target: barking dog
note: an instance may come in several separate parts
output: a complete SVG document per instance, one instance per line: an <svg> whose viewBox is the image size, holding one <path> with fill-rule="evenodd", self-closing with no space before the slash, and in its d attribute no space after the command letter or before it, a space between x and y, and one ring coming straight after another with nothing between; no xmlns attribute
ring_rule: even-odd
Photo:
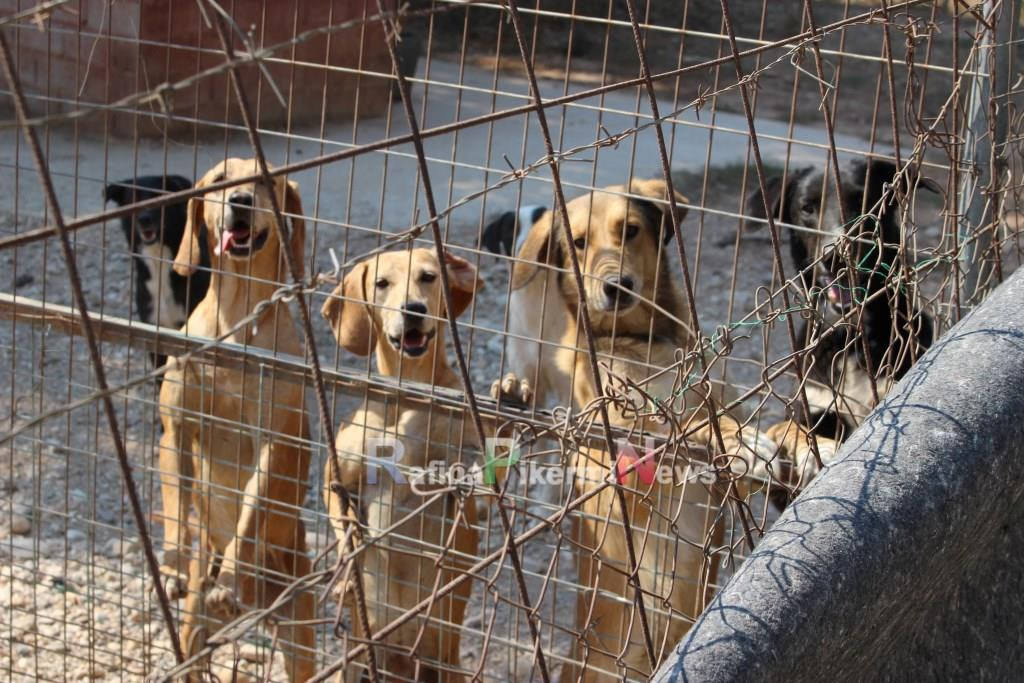
<svg viewBox="0 0 1024 683"><path fill-rule="evenodd" d="M186 202L178 202L159 207L146 209L121 218L121 225L133 255L133 266L135 274L135 301L137 318L144 323L179 329L205 295L209 282L209 254L205 247L205 240L201 240L199 269L190 276L182 276L171 268L184 234L186 222ZM112 201L121 206L153 198L168 192L178 192L192 187L192 182L180 175L164 176L143 176L108 185L103 192L104 201ZM158 366L163 366L165 358L157 355L153 361Z"/></svg>
<svg viewBox="0 0 1024 683"><path fill-rule="evenodd" d="M188 656L196 655L224 621L236 615L239 605L268 607L294 578L307 574L310 568L299 511L304 500L309 464L309 432L302 384L286 378L263 379L207 362L173 360L159 394L164 433L159 446L164 514L164 561L171 595L180 592L180 581L187 575L188 588L181 639ZM187 225L173 268L184 277L192 274L200 260L202 238L213 255L213 273L207 294L188 318L188 333L211 338L225 334L249 315L256 303L270 299L279 282L287 280L282 251L290 249L296 265L303 265L304 225L300 218L292 218L290 244L283 243L270 210L270 192L275 192L284 212L303 214L296 186L278 178L272 188L252 182L190 199ZM303 592L281 608L282 619L299 623L278 626L277 634L291 680L305 680L313 674L313 595ZM228 342L302 357L304 351L286 303L271 304L257 319L226 336ZM198 183L199 188L227 178L252 175L258 168L255 160L228 159L212 168ZM187 520L193 502L200 522L198 551L191 554Z"/></svg>
<svg viewBox="0 0 1024 683"><path fill-rule="evenodd" d="M811 413L797 419L820 434L839 439L860 423L877 403L871 385L873 377L880 400L933 342L932 318L915 306L912 285L896 281L906 265L902 256L905 240L894 189L906 196L919 187L941 194L941 188L931 179L913 176L910 183L902 176L898 188L890 188L898 169L890 161L858 159L847 164L840 174L841 203L846 220L844 225L832 180L819 168L809 167L769 181L767 203L775 217L796 227L789 230L791 254L808 291L819 294L821 318L819 326L804 325L803 336L806 342L834 325L838 328L814 346L806 389ZM765 200L758 189L748 199L748 214L765 218Z"/></svg>
<svg viewBox="0 0 1024 683"><path fill-rule="evenodd" d="M396 401L369 400L336 436L340 473L329 461L324 476L327 506L338 540L349 538L350 514L329 485L336 480L359 498L359 512L371 537L389 530L388 536L365 548L363 578L372 632L429 596L436 585L448 582L476 550L475 506L460 506L454 496L445 494L423 509L430 498L413 490L412 468L424 468L431 462L455 463L463 422L419 401L401 398ZM387 252L360 262L350 271L321 308L340 345L361 357L375 352L379 371L387 376L445 387L460 386L448 363L445 348L445 314L439 275L441 268L447 269L456 317L466 309L483 283L470 263L449 253L440 265L433 250L419 248L411 251ZM388 638L388 647L380 652L387 673L403 680L436 681L462 680L451 671L459 668L459 633L471 586L467 582L450 596L436 600L423 634L419 620L409 622ZM438 558L437 547L449 548L445 557ZM435 563L441 560L441 577ZM348 680L359 680L353 672Z"/></svg>

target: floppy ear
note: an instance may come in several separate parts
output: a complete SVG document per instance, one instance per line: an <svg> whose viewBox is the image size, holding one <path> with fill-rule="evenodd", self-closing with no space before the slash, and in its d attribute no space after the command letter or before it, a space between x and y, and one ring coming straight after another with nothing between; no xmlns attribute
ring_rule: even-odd
<svg viewBox="0 0 1024 683"><path fill-rule="evenodd" d="M537 273L539 266L532 262L543 264L548 264L560 262L562 258L560 241L553 233L554 211L548 211L542 215L532 227L526 237L524 242L517 255L518 260L514 263L511 281L511 290L517 290L527 285Z"/></svg>
<svg viewBox="0 0 1024 683"><path fill-rule="evenodd" d="M766 179L766 196L762 194L759 186L749 193L745 201L746 215L753 217L767 219L766 206L770 207L771 217L779 218L783 200L783 178L779 176L774 176ZM791 174L789 180L789 185L792 186L798 176ZM761 223L755 223L754 227L761 227ZM783 217L784 222L792 222L788 220Z"/></svg>
<svg viewBox="0 0 1024 683"><path fill-rule="evenodd" d="M508 254L512 253L517 214L510 210L500 215L486 226L482 234L481 245L489 251L496 254Z"/></svg>
<svg viewBox="0 0 1024 683"><path fill-rule="evenodd" d="M477 291L485 286L483 280L479 278L476 267L468 261L445 250L445 267L448 274L453 306L453 317L459 317L468 307Z"/></svg>
<svg viewBox="0 0 1024 683"><path fill-rule="evenodd" d="M209 242L209 253L213 254L214 248L212 242L213 236L205 224L204 215L204 200L198 196L188 200L187 217L183 236L173 263L173 270L184 278L193 274L201 261L202 252L200 240L204 234ZM198 183L197 188L206 184L205 178Z"/></svg>
<svg viewBox="0 0 1024 683"><path fill-rule="evenodd" d="M164 176L164 190L168 192L177 192L192 188L192 181L182 176L175 175Z"/></svg>
<svg viewBox="0 0 1024 683"><path fill-rule="evenodd" d="M125 194L130 188L127 186L133 181L125 180L118 183L113 183L106 186L103 191L103 198L104 202L113 201L120 206L122 206L127 203Z"/></svg>
<svg viewBox="0 0 1024 683"><path fill-rule="evenodd" d="M285 191L284 212L294 215L291 219L291 242L290 247L296 268L296 276L298 280L304 279L305 267L304 255L305 223L303 216L303 209L297 183L288 180Z"/></svg>
<svg viewBox="0 0 1024 683"><path fill-rule="evenodd" d="M658 202L644 202L644 209L648 212L657 235L659 235L664 243L668 242L674 237L674 232L671 228L671 220L669 216L671 205L669 201L668 184L662 179L651 179L647 180L634 180L630 186L629 193L664 201L664 203ZM683 204L688 204L689 200L678 191L674 191L676 206L675 214L677 223L681 223L687 214L689 209Z"/></svg>
<svg viewBox="0 0 1024 683"><path fill-rule="evenodd" d="M362 261L355 266L334 289L321 308L321 313L330 325L338 343L352 353L362 356L369 355L375 344L375 331L367 306L365 279L371 261Z"/></svg>
<svg viewBox="0 0 1024 683"><path fill-rule="evenodd" d="M943 189L934 179L919 174L919 169L914 168L908 173L910 180L909 185L911 190L924 189L936 194L943 195ZM894 163L886 160L873 159L869 162L872 179L879 178L882 182L891 183L893 177L898 169Z"/></svg>

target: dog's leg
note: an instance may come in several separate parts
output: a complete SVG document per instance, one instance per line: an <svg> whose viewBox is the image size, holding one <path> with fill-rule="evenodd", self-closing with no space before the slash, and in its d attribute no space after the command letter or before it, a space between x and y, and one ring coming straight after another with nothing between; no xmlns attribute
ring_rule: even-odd
<svg viewBox="0 0 1024 683"><path fill-rule="evenodd" d="M191 537L188 522L191 506L192 452L194 441L194 430L184 424L180 416L167 413L161 416L164 434L160 438L158 459L160 472L163 522L164 531L163 542L163 555L161 568L168 597L173 600L182 597L189 580L189 569L191 550Z"/></svg>
<svg viewBox="0 0 1024 683"><path fill-rule="evenodd" d="M577 614L576 629L582 636L575 644L574 661L584 661L583 681L613 681L619 679L616 655L625 648L627 659L630 655L626 643L630 609L609 596L632 596L632 589L628 587L622 566L609 566L625 562L625 552L622 543L618 504L613 489L607 488L583 504L580 515L573 516L572 531L575 542L579 590L577 597ZM576 482L578 494L583 495L603 483L607 470L607 454L597 449L583 449L576 457ZM574 667L568 680L576 680L580 673Z"/></svg>
<svg viewBox="0 0 1024 683"><path fill-rule="evenodd" d="M466 610L470 600L472 587L471 582L465 582L440 603L441 610L439 614L443 621L456 625L454 628L439 628L439 652L443 665L438 672L437 680L445 682L465 681L465 677L453 671L461 668L461 626L464 622ZM449 498L445 503L448 508L446 516L454 526L454 541L453 546L456 553L449 556L446 562L454 565L455 569L444 569L440 578L441 583L447 583L461 573L469 569L469 563L460 558L471 557L476 553L479 539L475 527L477 523L476 506L469 500L462 507L463 513L461 519L458 509L458 505L453 498Z"/></svg>
<svg viewBox="0 0 1024 683"><path fill-rule="evenodd" d="M325 460L322 493L329 521L334 531L335 537L339 544L338 553L345 553L348 547L343 547L350 532L358 532L358 528L353 529L353 525L358 523L357 512L354 501L345 499L331 487L336 483L340 484L346 494L352 494L359 491L362 467L359 461L349 458L343 458L342 454L346 452L348 441L345 428L336 437L336 450L339 455L341 472L337 473L330 457ZM349 582L339 580L331 590L335 600L341 599L349 590ZM358 535L351 540L358 543Z"/></svg>
<svg viewBox="0 0 1024 683"><path fill-rule="evenodd" d="M192 557L188 573L188 587L181 631L181 642L187 658L193 657L205 647L207 639L217 628L208 618L204 600L205 589L209 582L207 575L211 564L212 554L207 545L208 539L205 531L200 530L200 547ZM197 663L194 670L187 675L188 682L205 680L208 676L201 675L209 668L209 659L204 659Z"/></svg>
<svg viewBox="0 0 1024 683"><path fill-rule="evenodd" d="M265 566L270 552L297 547L296 537L299 528L298 509L304 500L310 454L307 448L279 442L268 441L259 445L259 456L256 461L256 470L247 480L233 539L225 549L223 566L216 585L208 594L206 600L207 606L226 615L233 615L237 609L237 601L247 605L255 604L259 580L253 568ZM289 429L286 425L280 432L286 434L308 434L308 429Z"/></svg>
<svg viewBox="0 0 1024 683"><path fill-rule="evenodd" d="M804 426L792 420L786 420L770 427L764 432L767 436L779 444L784 460L784 482L798 491L807 485L821 471L810 445L810 433ZM830 438L818 435L815 437L822 465L828 465L835 457L841 444Z"/></svg>
<svg viewBox="0 0 1024 683"><path fill-rule="evenodd" d="M309 622L314 618L315 612L314 596L310 590L303 590L279 610L278 615L284 622L306 622L302 623L277 625L276 636L285 661L285 667L290 681L305 681L315 674L315 629ZM311 570L311 564L306 554L304 526L299 520L296 538L296 547L290 551L275 550L268 554L268 577L264 602L265 607L276 600L292 579L307 575Z"/></svg>
<svg viewBox="0 0 1024 683"><path fill-rule="evenodd" d="M724 414L717 417L719 429L728 459L722 461L724 466L730 469L736 477L737 494L741 497L745 497L752 493L751 485L758 481L780 480L780 472L785 466L783 462L784 456L780 449L779 444L766 433L759 430L752 425L743 425L731 415ZM707 443L714 452L718 452L717 440L709 424L697 431L693 436L694 442Z"/></svg>

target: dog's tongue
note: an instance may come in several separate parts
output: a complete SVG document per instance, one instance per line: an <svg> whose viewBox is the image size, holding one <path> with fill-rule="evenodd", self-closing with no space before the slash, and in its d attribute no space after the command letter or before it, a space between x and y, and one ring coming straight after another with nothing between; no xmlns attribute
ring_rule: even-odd
<svg viewBox="0 0 1024 683"><path fill-rule="evenodd" d="M850 295L838 285L832 285L827 290L828 301L834 305L843 306L850 304Z"/></svg>
<svg viewBox="0 0 1024 683"><path fill-rule="evenodd" d="M219 245L215 249L215 254L219 256L223 253L228 251L234 245L235 231L231 230L224 230L221 235L221 240ZM248 236L249 232L247 229L242 237Z"/></svg>

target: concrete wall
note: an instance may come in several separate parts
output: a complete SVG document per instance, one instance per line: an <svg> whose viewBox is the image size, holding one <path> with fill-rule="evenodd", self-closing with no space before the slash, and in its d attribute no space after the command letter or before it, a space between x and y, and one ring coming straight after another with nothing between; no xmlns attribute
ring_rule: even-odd
<svg viewBox="0 0 1024 683"><path fill-rule="evenodd" d="M942 680L1021 680L1024 663L1024 526L1024 273L1018 272L936 344L844 446L839 456L783 515L665 663L655 680L717 681Z"/></svg>
<svg viewBox="0 0 1024 683"><path fill-rule="evenodd" d="M62 112L92 103L113 103L128 95L153 88L162 83L175 83L225 61L215 28L204 24L196 2L168 0L84 0L74 4L75 13L57 9L46 24L51 30L5 27L16 53L18 69L35 115ZM275 53L274 58L293 59L297 64L268 64L268 70L291 107L282 107L255 66L246 66L242 74L262 127L319 123L324 109L327 122L349 121L358 103L360 116L382 115L390 95L391 67L379 21L321 36ZM119 135L160 135L168 125L172 133L192 133L194 127L183 118L242 125L226 73L171 94L166 102L176 119L166 120L158 101L139 106L142 116L131 112L97 113L81 121L87 129L106 128ZM240 28L250 34L257 48L284 42L310 29L376 14L376 0L326 0L315 2L299 0L236 0L226 5ZM0 0L0 16L30 6L16 0ZM372 72L360 74L324 70L323 64ZM242 42L236 38L234 48L243 51Z"/></svg>

